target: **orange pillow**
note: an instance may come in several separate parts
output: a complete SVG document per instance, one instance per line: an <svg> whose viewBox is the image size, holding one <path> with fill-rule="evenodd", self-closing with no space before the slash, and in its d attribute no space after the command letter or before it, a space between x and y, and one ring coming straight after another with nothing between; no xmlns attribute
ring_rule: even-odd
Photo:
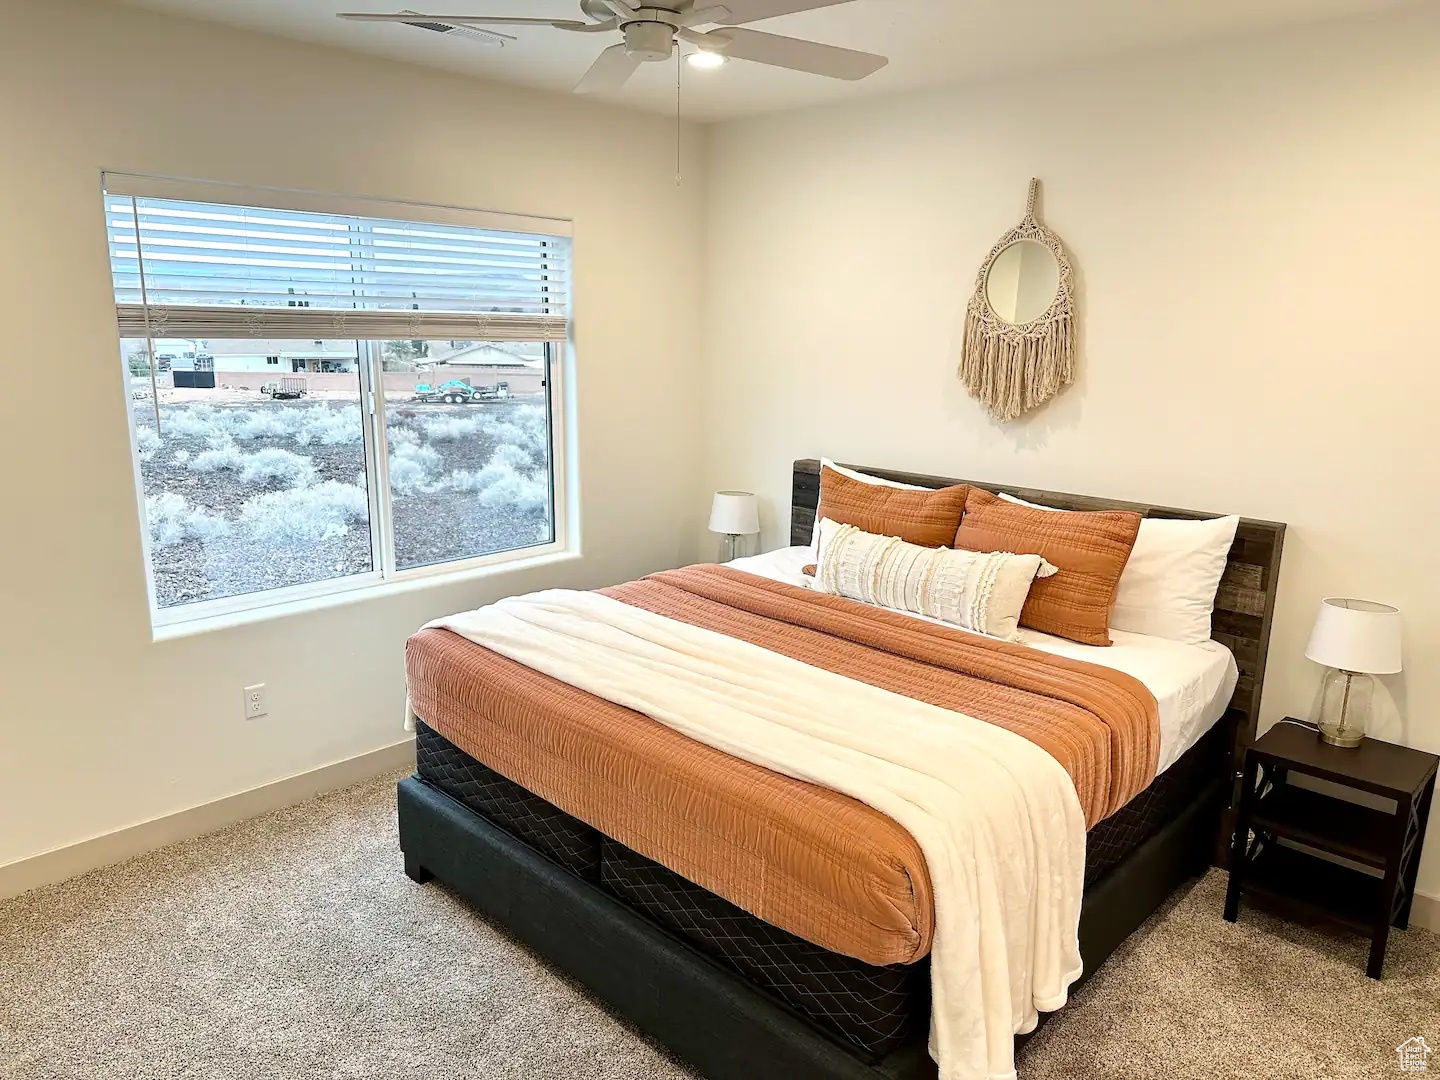
<svg viewBox="0 0 1440 1080"><path fill-rule="evenodd" d="M1141 515L1126 511L1072 512L1063 514L1012 504L984 490L971 487L967 498L964 517L954 537L954 547L984 552L997 551L1040 555L1060 569L1053 577L1035 580L1020 616L1020 625L1089 645L1109 646L1108 618L1115 591L1138 534Z"/></svg>
<svg viewBox="0 0 1440 1080"><path fill-rule="evenodd" d="M961 485L934 490L914 490L861 482L825 466L822 470L817 520L828 518L840 524L852 525L868 533L896 537L909 543L932 548L950 546L960 525L969 487Z"/></svg>

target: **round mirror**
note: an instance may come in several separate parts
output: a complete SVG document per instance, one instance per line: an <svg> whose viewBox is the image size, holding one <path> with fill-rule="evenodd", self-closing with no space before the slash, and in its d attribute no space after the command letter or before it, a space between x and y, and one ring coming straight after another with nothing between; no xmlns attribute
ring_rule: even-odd
<svg viewBox="0 0 1440 1080"><path fill-rule="evenodd" d="M1033 240L1019 240L1004 248L992 263L986 278L986 296L990 306L999 318L1012 325L1022 325L1040 318L1052 305L1058 292L1060 280L1060 267L1053 252L1043 244Z"/></svg>

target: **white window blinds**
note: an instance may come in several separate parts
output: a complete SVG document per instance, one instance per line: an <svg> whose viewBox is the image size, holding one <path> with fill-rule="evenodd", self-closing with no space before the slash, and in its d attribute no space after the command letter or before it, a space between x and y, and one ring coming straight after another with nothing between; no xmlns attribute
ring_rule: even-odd
<svg viewBox="0 0 1440 1080"><path fill-rule="evenodd" d="M139 195L107 176L105 205L117 314L123 337L411 340L560 341L567 337L570 273L569 236L466 225L464 212L432 207L434 221L423 220L426 208L393 206L408 216L366 216L302 208L315 197L296 197L299 209ZM258 202L272 193L252 193Z"/></svg>

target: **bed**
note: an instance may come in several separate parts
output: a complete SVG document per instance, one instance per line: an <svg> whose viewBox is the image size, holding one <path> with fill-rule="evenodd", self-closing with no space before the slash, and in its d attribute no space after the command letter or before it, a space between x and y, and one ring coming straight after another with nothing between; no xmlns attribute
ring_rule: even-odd
<svg viewBox="0 0 1440 1080"><path fill-rule="evenodd" d="M400 831L407 873L419 881L435 874L711 1077L933 1077L936 1069L926 1053L928 896L924 859L902 827L834 792L810 791L704 746L725 762L628 746L632 724L621 716L570 730L523 695L527 673L441 629L412 638L408 662L418 726L417 774L399 785ZM1117 637L1105 663L1144 684L1159 707L1156 777L1136 793L1119 781L1096 788L1085 857L1080 949L1087 975L1181 883L1222 850L1235 786L1234 754L1253 737L1283 532L1281 524L1245 520L1240 525L1217 600L1213 642L1196 647ZM797 585L818 499L819 462L801 460L794 468L792 548L721 570L662 579L643 603L694 606L717 590L737 592L749 604L779 603ZM1214 516L986 484L990 488L1066 509L1128 508L1156 517ZM494 698L514 690L518 703L507 726L468 720L487 710L475 687ZM1087 648L1030 634L1020 650L1095 662ZM594 792L566 777L577 762L598 762L617 787ZM827 823L822 835L788 835L784 806L808 800L807 820ZM802 627L771 645L813 663ZM868 469L869 473L924 487L942 488L953 480ZM751 838L717 856L703 832ZM818 849L830 853L829 878L804 865ZM733 852L761 852L762 876ZM627 798L646 810L616 817L612 808ZM664 729L647 737L653 744L684 737ZM849 874L852 887L815 886ZM1076 761L1071 776L1097 766ZM690 853L709 847L708 862Z"/></svg>

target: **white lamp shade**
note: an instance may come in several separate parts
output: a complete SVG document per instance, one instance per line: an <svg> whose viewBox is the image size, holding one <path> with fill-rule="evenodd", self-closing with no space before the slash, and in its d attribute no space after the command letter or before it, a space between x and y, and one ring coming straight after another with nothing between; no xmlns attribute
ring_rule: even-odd
<svg viewBox="0 0 1440 1080"><path fill-rule="evenodd" d="M758 501L753 493L736 491L720 491L715 494L709 522L709 530L715 533L745 535L760 533Z"/></svg>
<svg viewBox="0 0 1440 1080"><path fill-rule="evenodd" d="M1401 671L1401 620L1398 608L1376 602L1346 598L1326 598L1321 603L1306 651L1307 658L1326 666L1346 671L1376 674L1392 674Z"/></svg>

